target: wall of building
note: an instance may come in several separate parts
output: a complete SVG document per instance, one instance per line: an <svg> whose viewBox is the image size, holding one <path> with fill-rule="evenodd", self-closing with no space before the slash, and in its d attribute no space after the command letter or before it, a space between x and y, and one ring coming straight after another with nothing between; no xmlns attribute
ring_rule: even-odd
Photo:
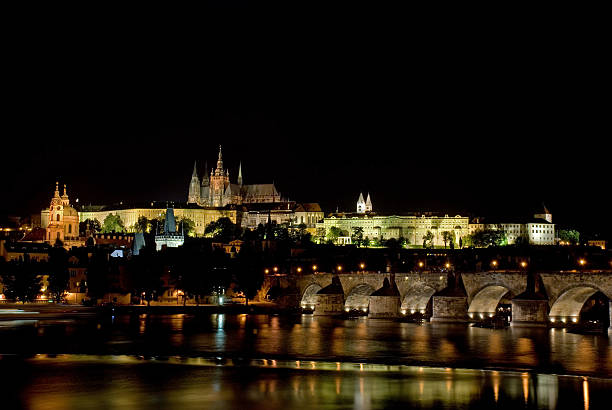
<svg viewBox="0 0 612 410"><path fill-rule="evenodd" d="M376 239L383 240L404 238L408 240L410 245L422 245L424 236L430 231L434 234L434 246L444 246L442 232L446 231L455 232L455 244L459 244L459 239L469 234L469 218L460 216L449 217L427 216L399 216L393 215L387 216L350 214L345 216L338 216L334 215L324 218L323 222L318 224L319 228L324 228L326 234L333 225L352 235L354 228L359 227L363 228L363 237L372 240Z"/></svg>

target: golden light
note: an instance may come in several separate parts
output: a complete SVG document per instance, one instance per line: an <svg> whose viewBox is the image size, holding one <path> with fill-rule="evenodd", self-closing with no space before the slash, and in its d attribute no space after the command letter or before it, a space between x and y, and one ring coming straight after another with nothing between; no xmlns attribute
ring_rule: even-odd
<svg viewBox="0 0 612 410"><path fill-rule="evenodd" d="M418 264L419 267L423 267L424 265L424 264L421 260Z"/></svg>
<svg viewBox="0 0 612 410"><path fill-rule="evenodd" d="M586 260L582 258L579 260L579 264L582 266L584 266L586 264Z"/></svg>
<svg viewBox="0 0 612 410"><path fill-rule="evenodd" d="M298 266L297 271L299 274L302 270L302 268L300 267L299 268Z"/></svg>
<svg viewBox="0 0 612 410"><path fill-rule="evenodd" d="M342 271L342 267L343 266L339 265L338 264L337 269L339 272Z"/></svg>
<svg viewBox="0 0 612 410"><path fill-rule="evenodd" d="M265 269L264 273L265 271L265 274L267 274L269 273L269 269Z"/></svg>
<svg viewBox="0 0 612 410"><path fill-rule="evenodd" d="M365 264L363 263L362 264L361 262L360 267L362 270L365 268Z"/></svg>
<svg viewBox="0 0 612 410"><path fill-rule="evenodd" d="M497 266L498 262L495 260L494 259L491 263L492 266L495 267Z"/></svg>
<svg viewBox="0 0 612 410"><path fill-rule="evenodd" d="M316 271L317 269L317 265L313 265L312 268L313 271Z"/></svg>
<svg viewBox="0 0 612 410"><path fill-rule="evenodd" d="M274 272L278 272L278 267L274 266L276 267L273 268Z"/></svg>
<svg viewBox="0 0 612 410"><path fill-rule="evenodd" d="M522 261L520 264L521 267L524 268L528 265L527 264L525 261Z"/></svg>
<svg viewBox="0 0 612 410"><path fill-rule="evenodd" d="M450 263L447 262L445 265L445 266L447 269L451 267Z"/></svg>

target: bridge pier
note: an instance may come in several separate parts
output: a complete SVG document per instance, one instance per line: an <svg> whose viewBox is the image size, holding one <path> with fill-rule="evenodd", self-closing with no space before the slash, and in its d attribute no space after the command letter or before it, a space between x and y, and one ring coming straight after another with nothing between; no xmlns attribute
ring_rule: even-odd
<svg viewBox="0 0 612 410"><path fill-rule="evenodd" d="M609 332L612 332L612 300L610 300L609 303L609 321L610 323L609 328Z"/></svg>
<svg viewBox="0 0 612 410"><path fill-rule="evenodd" d="M548 301L544 299L534 298L525 299L516 297L512 301L512 316L511 327L548 327Z"/></svg>
<svg viewBox="0 0 612 410"><path fill-rule="evenodd" d="M441 295L437 296L433 296L433 309L432 316L430 320L431 322L446 323L463 323L468 322L467 315L468 306L467 301L467 296L446 296Z"/></svg>

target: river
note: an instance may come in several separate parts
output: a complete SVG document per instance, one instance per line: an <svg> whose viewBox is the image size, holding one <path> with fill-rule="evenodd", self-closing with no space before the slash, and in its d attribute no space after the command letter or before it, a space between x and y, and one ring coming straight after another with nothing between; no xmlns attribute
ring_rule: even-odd
<svg viewBox="0 0 612 410"><path fill-rule="evenodd" d="M607 408L607 398L612 390L612 344L608 335L578 335L559 329L484 329L465 325L417 324L360 318L351 320L335 319L330 317L228 314L122 315L104 319L0 321L0 367L3 379L2 388L18 408L143 408L177 406L181 408L321 408L459 407L488 408L493 405L504 408Z"/></svg>

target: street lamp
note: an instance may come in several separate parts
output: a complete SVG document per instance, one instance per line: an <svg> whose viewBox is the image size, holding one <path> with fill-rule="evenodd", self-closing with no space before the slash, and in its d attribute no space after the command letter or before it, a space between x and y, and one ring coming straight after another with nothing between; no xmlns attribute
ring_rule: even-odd
<svg viewBox="0 0 612 410"><path fill-rule="evenodd" d="M301 273L302 269L301 267L298 267L297 270L298 273Z"/></svg>
<svg viewBox="0 0 612 410"><path fill-rule="evenodd" d="M317 269L317 265L316 264L312 266L313 273L314 271L316 274Z"/></svg>
<svg viewBox="0 0 612 410"><path fill-rule="evenodd" d="M521 261L520 265L523 269L527 267L527 262L523 261Z"/></svg>
<svg viewBox="0 0 612 410"><path fill-rule="evenodd" d="M498 262L495 260L494 259L491 263L491 265L495 271L496 267L497 269Z"/></svg>
<svg viewBox="0 0 612 410"><path fill-rule="evenodd" d="M340 265L337 266L337 271L340 273L342 270L342 266Z"/></svg>
<svg viewBox="0 0 612 410"><path fill-rule="evenodd" d="M578 261L581 267L581 268L585 266L586 264L586 260L584 258L580 258L582 259L578 259L580 260Z"/></svg>
<svg viewBox="0 0 612 410"><path fill-rule="evenodd" d="M273 270L275 273L278 272L278 267L275 266L273 269Z"/></svg>
<svg viewBox="0 0 612 410"><path fill-rule="evenodd" d="M445 265L446 270L447 269L450 269L451 265L448 261Z"/></svg>
<svg viewBox="0 0 612 410"><path fill-rule="evenodd" d="M265 274L269 274L269 269L265 269L264 273L265 271Z"/></svg>
<svg viewBox="0 0 612 410"><path fill-rule="evenodd" d="M425 264L421 261L419 261L418 264L419 268L422 268L424 265Z"/></svg>
<svg viewBox="0 0 612 410"><path fill-rule="evenodd" d="M365 265L362 261L362 263L359 264L361 265L359 265L361 270L363 271L365 267Z"/></svg>

